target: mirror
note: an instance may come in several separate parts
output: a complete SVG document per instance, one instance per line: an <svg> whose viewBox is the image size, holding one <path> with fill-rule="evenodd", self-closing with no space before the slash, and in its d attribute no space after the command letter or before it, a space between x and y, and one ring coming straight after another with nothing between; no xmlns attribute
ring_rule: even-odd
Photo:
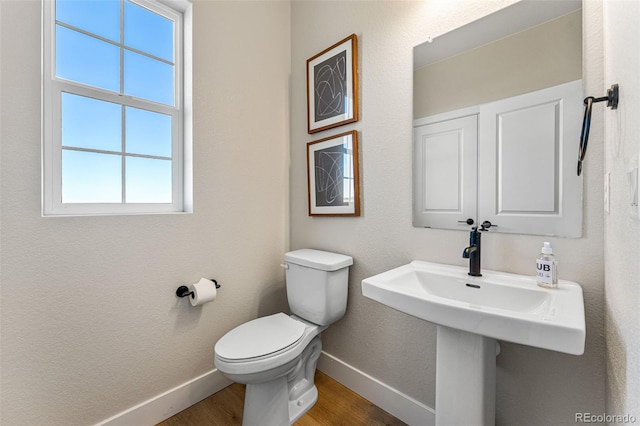
<svg viewBox="0 0 640 426"><path fill-rule="evenodd" d="M488 220L497 225L492 232L580 237L582 232L582 179L575 176L582 106L582 5L580 0L523 0L450 32L436 37L414 48L413 124L414 128L414 226L469 230L468 218L476 224ZM475 134L478 139L471 143L460 138Z"/></svg>

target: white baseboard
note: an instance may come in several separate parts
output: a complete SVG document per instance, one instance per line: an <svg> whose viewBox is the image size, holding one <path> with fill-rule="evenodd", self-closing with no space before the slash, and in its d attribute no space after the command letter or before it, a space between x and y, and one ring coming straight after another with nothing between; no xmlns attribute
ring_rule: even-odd
<svg viewBox="0 0 640 426"><path fill-rule="evenodd" d="M435 411L430 407L406 395L327 353L323 351L318 362L318 369L371 402L409 425L418 426L435 426ZM176 414L230 385L232 381L223 376L218 370L215 369L98 423L96 426L107 426L154 425Z"/></svg>
<svg viewBox="0 0 640 426"><path fill-rule="evenodd" d="M223 376L218 370L215 369L178 386L101 422L95 426L109 426L154 425L166 419L191 406L230 385L232 381Z"/></svg>
<svg viewBox="0 0 640 426"><path fill-rule="evenodd" d="M406 423L413 426L435 426L435 410L387 385L346 363L323 351L318 362L318 369L379 407Z"/></svg>

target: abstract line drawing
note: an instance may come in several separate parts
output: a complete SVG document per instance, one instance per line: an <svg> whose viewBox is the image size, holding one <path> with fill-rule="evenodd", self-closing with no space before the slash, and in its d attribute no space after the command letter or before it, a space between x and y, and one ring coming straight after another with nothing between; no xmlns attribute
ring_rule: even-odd
<svg viewBox="0 0 640 426"><path fill-rule="evenodd" d="M315 95L315 120L318 121L344 114L347 83L346 64L346 51L340 53L314 67L315 83L314 91Z"/></svg>
<svg viewBox="0 0 640 426"><path fill-rule="evenodd" d="M358 150L357 131L351 131L322 139L307 144L308 189L309 203L309 216L326 215L332 216L341 215L360 216Z"/></svg>
<svg viewBox="0 0 640 426"><path fill-rule="evenodd" d="M345 124L358 121L357 51L357 36L353 34L307 60L307 87L308 133L313 133Z"/></svg>
<svg viewBox="0 0 640 426"><path fill-rule="evenodd" d="M344 165L345 149L341 144L314 152L315 162L315 180L316 206L340 206L347 205L344 200L344 182L345 178L344 171Z"/></svg>

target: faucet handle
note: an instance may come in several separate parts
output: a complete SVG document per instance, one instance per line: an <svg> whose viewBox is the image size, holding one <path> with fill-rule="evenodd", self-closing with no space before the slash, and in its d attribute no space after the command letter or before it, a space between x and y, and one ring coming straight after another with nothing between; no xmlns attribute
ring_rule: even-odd
<svg viewBox="0 0 640 426"><path fill-rule="evenodd" d="M489 221L485 221L480 225L482 231L488 231L490 227L497 227L498 225L493 224Z"/></svg>

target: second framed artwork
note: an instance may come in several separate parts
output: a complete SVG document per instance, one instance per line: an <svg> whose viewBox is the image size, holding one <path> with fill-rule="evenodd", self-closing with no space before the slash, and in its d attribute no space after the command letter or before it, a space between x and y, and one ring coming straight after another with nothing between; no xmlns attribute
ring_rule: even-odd
<svg viewBox="0 0 640 426"><path fill-rule="evenodd" d="M358 144L358 135L356 131L351 131L315 141L307 144L308 194L309 216L360 216L359 177Z"/></svg>
<svg viewBox="0 0 640 426"><path fill-rule="evenodd" d="M357 70L357 36L353 34L307 60L307 91L308 133L310 134L345 124L354 122L358 120L358 93Z"/></svg>

